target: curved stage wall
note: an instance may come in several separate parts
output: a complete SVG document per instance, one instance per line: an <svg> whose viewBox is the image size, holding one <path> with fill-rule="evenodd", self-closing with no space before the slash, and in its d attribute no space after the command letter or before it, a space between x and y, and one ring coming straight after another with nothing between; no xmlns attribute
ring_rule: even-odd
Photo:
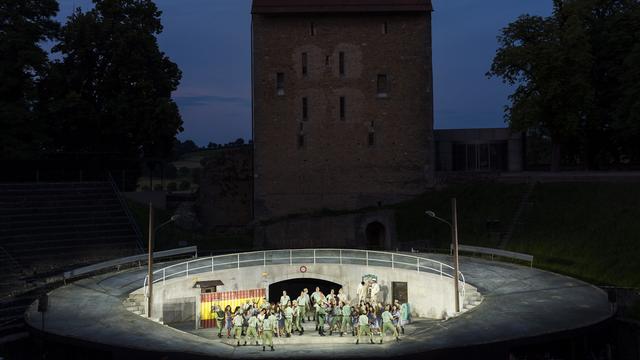
<svg viewBox="0 0 640 360"><path fill-rule="evenodd" d="M110 272L75 281L50 292L46 317L46 328L42 329L41 315L37 310L37 302L32 304L24 315L31 332L45 336L50 349L55 341L67 358L70 351L75 352L75 358L120 358L155 359L163 357L193 359L232 358L272 358L299 357L303 352L306 359L347 358L428 358L433 359L470 358L505 359L516 354L537 354L539 348L547 352L561 342L558 354L574 354L577 345L592 339L601 339L611 328L607 324L612 314L606 293L592 285L564 276L533 268L475 258L461 257L460 264L465 280L482 290L483 302L474 311L462 313L445 321L417 319L409 325L401 343L355 347L351 338L327 337L331 345L315 345L313 335L284 339L275 353L264 353L256 347L235 347L217 339L212 339L161 324L139 315L141 305L131 306L131 292L137 292L137 298L145 298L141 286L147 273L144 267ZM239 287L246 280L248 286L262 280L262 269L269 270L273 281L298 275L301 259L289 259L286 263L276 252L263 253L262 259L251 259L255 254L238 254L226 256L241 261L233 263L221 258L214 258L214 275L229 274L229 281L236 281ZM179 295L197 299L193 281L211 275L211 258L193 260L190 265L209 263L208 267L189 268L190 274L182 273L182 264L155 271L157 290L165 308L186 303ZM417 257L411 255L369 252L376 258L369 258L371 272L379 271L380 280L392 281L396 275L414 272L409 267L400 269L401 263ZM343 276L347 280L356 278L362 273L352 269L368 270L352 253L341 259L352 264L326 264L308 265L307 276L320 276L324 268L330 268L334 275L323 274L327 277ZM409 288L409 302L419 301L415 288L437 279L438 268L432 268L427 275L418 277L416 272L427 272L428 264L450 263L452 257L440 254L424 254L433 260L419 261L414 274L419 282ZM324 250L316 251L316 262L329 261ZM394 267L384 265L384 256L395 258ZM468 286L466 297L475 297L474 291ZM581 358L587 358L591 351L585 347ZM210 330L199 328L200 334L213 334ZM307 250L291 251L299 255ZM340 250L344 255L352 250ZM165 275L163 288L161 274ZM410 273L406 279L413 281Z"/></svg>
<svg viewBox="0 0 640 360"><path fill-rule="evenodd" d="M152 317L163 322L184 321L190 319L200 322L201 308L200 299L201 289L193 287L197 281L219 280L225 285L217 287L216 291L221 292L261 289L268 291L269 285L291 279L318 279L340 284L350 300L357 299L356 290L365 275L376 275L381 288L379 299L386 304L393 301L392 282L403 282L407 284L408 300L414 316L425 318L440 319L446 318L455 313L453 280L447 270L452 272L448 265L424 258L389 253L351 250L342 250L341 254L345 254L350 256L331 256L280 258L285 260L288 264L275 264L265 265L266 254L273 255L273 252L247 253L253 255L254 259L240 260L241 267L223 256L215 257L212 273L211 258L202 258L189 262L192 269L187 277L186 264L177 264L154 272L153 300ZM464 303L464 294L473 292L477 289L470 285L461 283L461 304ZM146 288L142 287L130 294L134 297L144 296ZM365 264L347 264L344 262L361 262L355 260L365 260ZM182 314L176 316L175 309L185 309ZM326 252L335 250L319 249L315 252ZM289 294L293 300L300 294ZM189 314L190 309L194 309L196 314ZM227 267L218 271L219 267Z"/></svg>

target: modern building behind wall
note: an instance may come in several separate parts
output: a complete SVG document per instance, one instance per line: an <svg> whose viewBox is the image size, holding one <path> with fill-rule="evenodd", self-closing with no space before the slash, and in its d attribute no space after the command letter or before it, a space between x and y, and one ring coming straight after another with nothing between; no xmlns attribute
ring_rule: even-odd
<svg viewBox="0 0 640 360"><path fill-rule="evenodd" d="M429 0L309 0L304 2L292 0L254 0L252 11L253 100L254 178L254 214L256 219L266 219L293 213L300 213L323 209L352 209L391 203L409 198L426 190L434 172L431 30L431 4Z"/></svg>
<svg viewBox="0 0 640 360"><path fill-rule="evenodd" d="M508 128L477 128L475 129L456 129L438 130L434 132L436 155L436 170L440 172L492 172L496 173L507 172L520 172L524 170L525 142L525 133L514 131Z"/></svg>

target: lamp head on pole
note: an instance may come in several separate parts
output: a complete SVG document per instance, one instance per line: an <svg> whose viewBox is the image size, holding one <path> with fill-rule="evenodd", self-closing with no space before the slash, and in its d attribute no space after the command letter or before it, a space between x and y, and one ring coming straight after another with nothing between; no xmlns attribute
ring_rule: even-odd
<svg viewBox="0 0 640 360"><path fill-rule="evenodd" d="M177 220L182 216L177 214L172 216L171 215L170 221L172 221L172 222Z"/></svg>
<svg viewBox="0 0 640 360"><path fill-rule="evenodd" d="M426 211L425 214L431 217L435 217L436 216L435 212L431 211Z"/></svg>

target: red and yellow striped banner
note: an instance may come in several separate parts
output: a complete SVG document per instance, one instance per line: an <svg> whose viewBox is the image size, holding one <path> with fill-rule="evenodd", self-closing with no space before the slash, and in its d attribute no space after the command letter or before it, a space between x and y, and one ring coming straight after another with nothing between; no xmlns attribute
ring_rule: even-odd
<svg viewBox="0 0 640 360"><path fill-rule="evenodd" d="M262 303L266 295L266 289L262 288L260 289L240 290L223 292L205 293L201 293L201 307L200 311L201 327L204 328L208 328L215 327L215 315L212 311L212 307L216 305L223 309L228 305L230 305L233 312L237 306L241 306L245 304L247 300L255 302L259 307Z"/></svg>

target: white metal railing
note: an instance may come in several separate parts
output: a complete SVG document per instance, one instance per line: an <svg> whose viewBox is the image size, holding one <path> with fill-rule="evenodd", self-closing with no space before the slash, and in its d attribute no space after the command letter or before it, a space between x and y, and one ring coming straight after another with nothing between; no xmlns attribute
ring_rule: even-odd
<svg viewBox="0 0 640 360"><path fill-rule="evenodd" d="M64 272L63 276L64 280L111 268L131 263L146 261L148 258L148 254L141 254L120 258L110 260L90 265ZM153 257L157 259L176 256L183 256L189 254L194 254L197 258L197 246L191 246L180 248L154 252ZM145 277L145 288L146 286L146 279Z"/></svg>
<svg viewBox="0 0 640 360"><path fill-rule="evenodd" d="M166 280L180 277L229 269L257 266L279 265L344 264L385 267L396 269L414 270L418 272L437 274L441 277L453 278L454 268L445 263L424 257L399 253L350 249L288 249L286 250L273 250L221 255L201 258L171 265L153 272L153 283L160 283L164 284ZM458 275L461 283L461 293L463 300L465 296L465 281L463 273L459 271ZM147 295L147 286L148 276L146 276L143 284L145 296Z"/></svg>
<svg viewBox="0 0 640 360"><path fill-rule="evenodd" d="M496 256L524 261L529 263L531 268L533 266L534 256L529 254L515 252L499 249L490 248L474 246L464 245L459 245L458 248L460 252L464 252L471 253L491 255L492 260L494 256ZM453 251L453 246L451 246L451 251Z"/></svg>

